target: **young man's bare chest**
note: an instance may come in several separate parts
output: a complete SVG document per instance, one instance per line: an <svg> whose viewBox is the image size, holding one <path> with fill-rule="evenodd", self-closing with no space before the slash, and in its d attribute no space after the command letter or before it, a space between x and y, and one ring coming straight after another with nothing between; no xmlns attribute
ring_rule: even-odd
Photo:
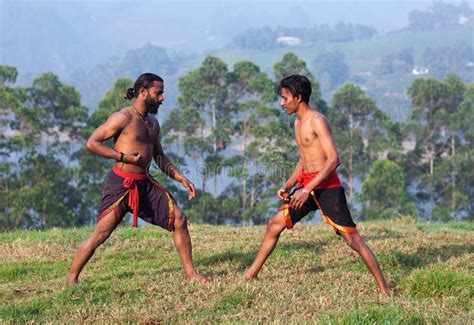
<svg viewBox="0 0 474 325"><path fill-rule="evenodd" d="M300 152L300 156L303 162L303 168L308 171L315 171L320 169L324 163L326 157L322 148L321 142L319 137L313 128L311 124L311 119L305 121L298 121L295 124L295 138Z"/></svg>
<svg viewBox="0 0 474 325"><path fill-rule="evenodd" d="M312 147L316 144L319 144L319 139L317 135L314 131L311 126L311 119L304 121L298 121L295 124L295 139L300 149L303 149Z"/></svg>

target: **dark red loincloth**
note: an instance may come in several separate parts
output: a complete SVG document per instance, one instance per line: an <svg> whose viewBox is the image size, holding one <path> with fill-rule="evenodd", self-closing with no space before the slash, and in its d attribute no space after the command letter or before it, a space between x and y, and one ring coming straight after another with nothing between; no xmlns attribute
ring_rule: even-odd
<svg viewBox="0 0 474 325"><path fill-rule="evenodd" d="M114 210L116 215L121 218L127 212L133 212L133 217L132 226L136 227L138 217L149 223L159 226L173 232L174 216L174 211L176 204L174 199L166 188L153 179L149 174L134 174L125 172L115 167L107 174L105 182L102 201L99 210L97 221Z"/></svg>

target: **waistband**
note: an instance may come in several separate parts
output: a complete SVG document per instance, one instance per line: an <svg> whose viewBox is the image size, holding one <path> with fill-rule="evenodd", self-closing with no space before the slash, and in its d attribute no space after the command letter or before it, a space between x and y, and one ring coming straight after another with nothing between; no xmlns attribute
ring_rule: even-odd
<svg viewBox="0 0 474 325"><path fill-rule="evenodd" d="M337 172L334 170L327 178L316 187L316 189L330 188L341 187L341 183L339 178ZM320 171L308 172L307 172L303 170L298 180L298 186L301 187L307 185L319 172Z"/></svg>
<svg viewBox="0 0 474 325"><path fill-rule="evenodd" d="M136 174L127 172L119 169L115 166L113 166L112 171L117 175L123 178L130 178L134 180L142 180L148 178L148 174Z"/></svg>

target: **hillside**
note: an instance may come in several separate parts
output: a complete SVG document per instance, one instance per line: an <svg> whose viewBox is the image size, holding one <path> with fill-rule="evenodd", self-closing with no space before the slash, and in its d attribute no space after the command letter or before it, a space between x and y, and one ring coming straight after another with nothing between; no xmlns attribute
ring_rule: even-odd
<svg viewBox="0 0 474 325"><path fill-rule="evenodd" d="M342 53L350 75L344 82L352 82L361 86L370 96L376 100L380 108L391 115L397 121L406 121L410 111L410 104L406 94L408 88L416 77L411 71L414 66L427 66L425 54L428 47L434 52L439 52L439 48L449 48L454 49L461 43L467 44L472 47L472 29L465 27L445 27L427 31L411 31L405 30L393 32L366 40L340 43L319 43L314 46L285 47L267 51L249 50L223 50L212 53L226 62L231 67L236 61L249 60L255 63L264 71L273 77L273 65L282 59L284 53L292 52L305 61L307 65L321 85L324 100L331 102L333 94L340 86L330 89L325 85L324 76L318 75L314 63L315 59L324 53ZM413 54L413 65L401 68L401 62L395 58L403 51L407 51ZM450 67L448 72L460 74L462 79L468 82L473 82L474 70L460 72ZM383 60L389 57L394 61L390 66L394 71L390 73L381 73ZM431 75L441 67L428 66Z"/></svg>
<svg viewBox="0 0 474 325"><path fill-rule="evenodd" d="M293 230L284 233L277 248L262 271L260 281L242 282L238 278L253 259L264 232L264 227L231 228L222 226L190 225L194 245L195 263L198 269L212 280L210 284L188 283L183 279L179 259L174 249L171 235L153 227L135 229L120 227L90 261L82 275L82 283L72 289L64 288L64 279L76 248L92 231L91 227L76 229L53 229L45 231L19 231L0 235L0 322L17 321L40 322L111 322L141 321L146 323L163 322L241 321L294 323L305 321L329 323L438 323L463 324L474 322L472 303L474 295L474 228L472 223L437 224L406 219L399 219L391 222L359 223L359 230L376 253L394 291L394 297L386 300L379 297L373 280L358 257L325 224L309 225L297 225Z"/></svg>
<svg viewBox="0 0 474 325"><path fill-rule="evenodd" d="M273 77L273 67L276 62L280 61L285 53L291 51L304 60L323 88L323 98L330 103L334 91L338 88L330 90L324 88L324 78L315 71L314 61L317 56L325 52L337 51L343 54L349 70L350 76L346 82L354 82L360 85L371 96L376 99L380 107L391 114L392 118L399 120L406 120L409 110L409 104L406 94L407 89L416 77L409 72L397 73L380 76L379 72L382 58L390 55L395 56L401 51L412 48L413 52L413 60L416 65L423 65L424 61L423 55L428 46L434 49L447 46L451 47L462 42L472 45L472 31L467 28L450 27L436 30L415 32L405 31L396 32L362 41L341 43L326 43L315 46L307 47L282 48L268 51L246 50L217 50L208 52L226 61L230 70L237 61L250 60ZM120 58L113 58L88 70L73 70L65 81L74 85L81 94L83 104L93 111L117 78L126 77L133 80L143 71L155 71L164 77L167 85L166 92L166 100L163 109L165 117L175 104L178 93L177 85L180 77L186 74L189 70L198 68L204 59L205 55L193 55L185 56L173 54L164 48L147 43L142 46L130 50Z"/></svg>
<svg viewBox="0 0 474 325"><path fill-rule="evenodd" d="M409 12L429 6L430 0L406 1L395 3L391 1L359 2L355 7L354 2L343 3L296 1L289 3L274 1L252 1L252 11L240 1L156 1L148 2L112 1L55 1L31 0L29 1L0 1L0 30L4 31L0 38L0 62L18 67L21 74L36 74L47 70L64 77L67 73L81 68L90 69L110 57L123 55L129 49L138 47L147 42L165 47L170 51L184 51L188 53L200 53L221 47L236 33L246 28L263 26L292 25L306 26L324 23L332 24L341 21L359 22L371 25L380 30L393 30L406 25ZM297 22L292 18L295 11L300 13Z"/></svg>
<svg viewBox="0 0 474 325"><path fill-rule="evenodd" d="M370 69L372 64L376 63L382 55L394 54L405 48L412 47L414 51L415 61L420 61L423 51L428 47L435 48L445 46L452 46L460 42L465 42L472 45L472 30L469 28L453 27L425 31L415 31L417 32L405 31L393 32L366 40L352 42L338 43L327 43L309 47L280 48L272 51L242 50L227 50L217 51L213 54L221 58L227 63L231 65L240 60L249 60L260 66L264 70L270 72L273 68L273 64L280 60L284 53L291 51L307 62L310 68L312 68L312 62L317 55L323 51L335 49L344 53L346 59L352 71L356 72Z"/></svg>

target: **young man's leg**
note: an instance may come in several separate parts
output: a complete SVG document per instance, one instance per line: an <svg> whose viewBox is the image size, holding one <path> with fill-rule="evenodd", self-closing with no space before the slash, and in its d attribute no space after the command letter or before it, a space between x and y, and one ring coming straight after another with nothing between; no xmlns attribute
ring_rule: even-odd
<svg viewBox="0 0 474 325"><path fill-rule="evenodd" d="M121 215L118 208L116 208L108 214L100 219L92 235L80 245L72 263L70 271L67 277L67 284L72 285L76 284L80 273L85 264L86 264L93 255L97 247L101 245L107 239L123 218L123 214Z"/></svg>
<svg viewBox="0 0 474 325"><path fill-rule="evenodd" d="M350 247L354 250L361 256L369 270L374 277L380 289L380 293L384 296L390 296L390 290L387 285L385 279L375 256L371 250L362 238L358 233L353 233L353 234L341 232L341 233L347 244Z"/></svg>
<svg viewBox="0 0 474 325"><path fill-rule="evenodd" d="M205 283L210 281L208 279L198 274L194 267L192 257L192 244L187 225L187 219L179 208L175 207L174 233L173 237L175 245L179 253L183 266L184 271L187 278L194 281L204 282Z"/></svg>
<svg viewBox="0 0 474 325"><path fill-rule="evenodd" d="M258 252L257 256L255 260L249 269L244 273L244 278L249 279L256 278L263 265L270 254L271 254L277 243L280 235L282 231L286 228L286 223L284 218L283 211L279 211L274 217L269 220L264 237L263 241Z"/></svg>

